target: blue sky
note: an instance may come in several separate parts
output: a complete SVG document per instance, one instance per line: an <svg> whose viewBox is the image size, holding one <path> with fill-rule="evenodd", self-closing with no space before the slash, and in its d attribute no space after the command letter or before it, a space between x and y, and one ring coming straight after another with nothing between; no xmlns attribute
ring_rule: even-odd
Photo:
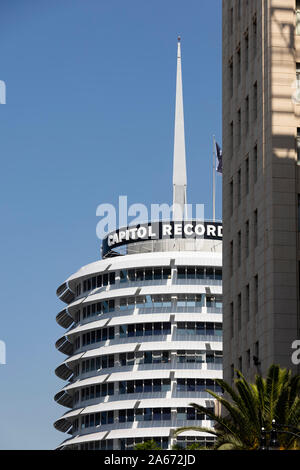
<svg viewBox="0 0 300 470"><path fill-rule="evenodd" d="M212 217L212 134L221 142L221 0L200 1L158 0L3 0L0 7L0 79L5 81L7 89L7 105L0 105L1 211L1 268L2 303L0 339L7 343L7 365L0 365L0 449L54 449L66 436L53 429L53 421L66 410L53 402L53 396L65 384L53 374L55 368L65 357L55 350L54 343L63 333L54 318L64 305L56 299L56 287L81 266L99 258L100 243L96 236L96 207L103 202L116 204L120 195L127 195L129 204L137 202L148 204L172 201L172 171L176 70L176 47L178 33L182 36L183 90L184 96L188 186L188 202L205 204L205 217ZM221 218L221 177L217 174L217 218Z"/></svg>

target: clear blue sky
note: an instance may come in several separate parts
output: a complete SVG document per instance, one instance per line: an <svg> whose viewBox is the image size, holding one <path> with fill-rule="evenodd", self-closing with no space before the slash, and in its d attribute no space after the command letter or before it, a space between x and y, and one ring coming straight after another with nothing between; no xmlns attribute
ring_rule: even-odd
<svg viewBox="0 0 300 470"><path fill-rule="evenodd" d="M116 204L119 195L128 195L129 203L140 202L146 204L172 201L172 166L177 34L182 35L183 77L189 202L205 204L206 217L212 217L212 134L221 142L221 0L126 0L2 0L0 8L0 79L5 81L7 88L7 105L0 105L1 211L1 317L0 338L7 344L7 365L0 365L0 449L52 449L67 436L55 430L52 422L66 410L53 401L53 396L65 383L55 376L54 369L66 357L55 350L54 343L65 331L56 324L55 317L64 305L56 299L56 287L80 267L99 258L99 241L96 236L96 206L104 202ZM221 177L217 174L217 218L221 218Z"/></svg>

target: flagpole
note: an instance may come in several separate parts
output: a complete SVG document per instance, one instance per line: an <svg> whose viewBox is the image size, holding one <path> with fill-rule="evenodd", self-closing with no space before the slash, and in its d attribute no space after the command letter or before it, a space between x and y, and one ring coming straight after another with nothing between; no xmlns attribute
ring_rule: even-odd
<svg viewBox="0 0 300 470"><path fill-rule="evenodd" d="M216 162L215 147L216 147L215 142L215 137L213 134L213 221L215 221L215 195L216 197L215 190L215 174L216 170L215 166Z"/></svg>

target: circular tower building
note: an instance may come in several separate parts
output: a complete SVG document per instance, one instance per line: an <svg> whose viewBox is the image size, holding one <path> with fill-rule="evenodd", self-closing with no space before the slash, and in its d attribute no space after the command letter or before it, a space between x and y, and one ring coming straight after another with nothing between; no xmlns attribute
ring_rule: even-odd
<svg viewBox="0 0 300 470"><path fill-rule="evenodd" d="M117 230L106 237L102 245L102 259L83 267L64 282L57 290L57 296L67 305L57 316L57 323L66 330L55 346L67 357L56 369L56 375L68 383L55 396L56 401L67 408L65 414L55 422L56 429L70 434L58 448L67 449L131 450L136 444L154 439L161 449L184 448L195 443L206 447L212 445L214 438L208 433L187 431L175 437L174 429L185 426L211 427L213 424L205 413L198 412L189 404L197 403L208 409L215 408L215 402L206 389L221 392L214 380L222 377L222 224L213 221L185 220L186 192L186 177L181 72L180 42L178 42L178 56L173 183L174 187L173 220L155 222Z"/></svg>

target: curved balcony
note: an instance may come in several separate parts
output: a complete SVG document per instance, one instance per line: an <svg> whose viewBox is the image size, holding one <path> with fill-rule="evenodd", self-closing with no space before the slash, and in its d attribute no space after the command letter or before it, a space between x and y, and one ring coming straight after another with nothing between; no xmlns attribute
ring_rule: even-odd
<svg viewBox="0 0 300 470"><path fill-rule="evenodd" d="M69 304L73 301L75 297L75 293L70 289L68 282L64 282L57 290L57 292L56 292L59 299L68 304Z"/></svg>
<svg viewBox="0 0 300 470"><path fill-rule="evenodd" d="M71 433L72 425L72 423L67 420L63 418L61 418L53 423L55 428L56 429L61 432L66 433L66 432Z"/></svg>
<svg viewBox="0 0 300 470"><path fill-rule="evenodd" d="M59 392L54 396L54 400L59 404L66 407L71 408L72 408L73 404L73 400L71 396L66 390L63 390Z"/></svg>
<svg viewBox="0 0 300 470"><path fill-rule="evenodd" d="M66 329L70 327L74 322L74 320L72 316L69 313L67 308L66 308L57 314L56 318L56 322L62 327Z"/></svg>
<svg viewBox="0 0 300 470"><path fill-rule="evenodd" d="M63 336L56 341L55 345L56 347L60 352L69 356L73 354L73 352L74 348L72 343L68 340L66 336Z"/></svg>
<svg viewBox="0 0 300 470"><path fill-rule="evenodd" d="M60 364L55 370L55 374L60 378L63 380L69 380L73 374L73 371L64 363Z"/></svg>

